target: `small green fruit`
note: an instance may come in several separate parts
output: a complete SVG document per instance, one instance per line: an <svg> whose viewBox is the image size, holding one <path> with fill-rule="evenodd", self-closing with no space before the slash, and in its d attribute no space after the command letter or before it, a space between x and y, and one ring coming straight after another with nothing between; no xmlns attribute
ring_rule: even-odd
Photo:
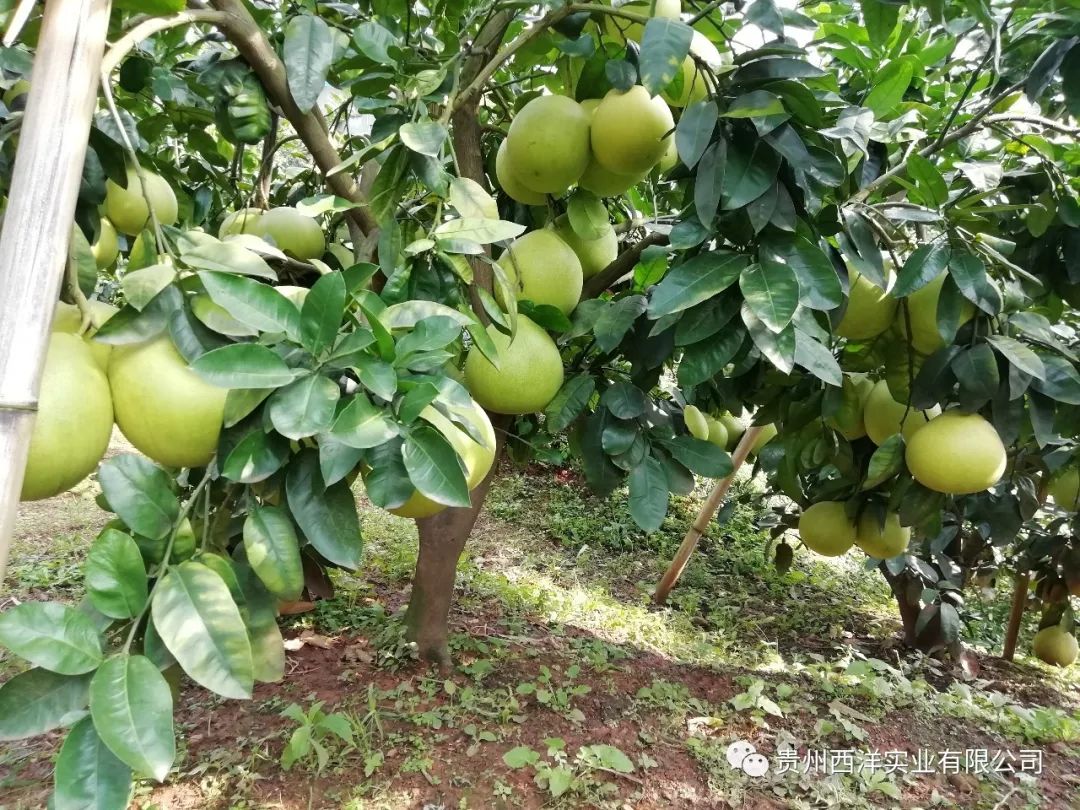
<svg viewBox="0 0 1080 810"><path fill-rule="evenodd" d="M136 171L130 167L127 171L127 187L122 187L110 180L106 181L105 213L117 230L130 236L136 236L148 225L151 207L159 224L171 225L176 223L178 216L178 202L173 190L166 180L159 175L143 169L147 197L143 193L143 186Z"/></svg>
<svg viewBox="0 0 1080 810"><path fill-rule="evenodd" d="M618 256L618 239L613 227L609 226L602 236L596 239L584 239L574 231L567 216L558 217L555 223L555 232L572 249L579 259L584 280L592 277L608 266Z"/></svg>
<svg viewBox="0 0 1080 810"><path fill-rule="evenodd" d="M1051 478L1047 486L1047 492L1061 509L1070 512L1080 511L1080 468L1074 468L1061 471Z"/></svg>
<svg viewBox="0 0 1080 810"><path fill-rule="evenodd" d="M865 511L858 521L856 544L869 556L880 560L890 559L906 551L910 540L911 529L900 524L899 516L895 513L887 513L884 526L879 523L877 516Z"/></svg>
<svg viewBox="0 0 1080 810"><path fill-rule="evenodd" d="M819 554L832 557L843 555L855 544L857 537L855 525L848 516L843 502L833 501L815 503L804 511L800 517L798 529L801 540L809 548Z"/></svg>
<svg viewBox="0 0 1080 810"><path fill-rule="evenodd" d="M687 405L683 411L683 417L689 433L694 437L701 440L708 440L710 433L710 425L707 417L696 405Z"/></svg>

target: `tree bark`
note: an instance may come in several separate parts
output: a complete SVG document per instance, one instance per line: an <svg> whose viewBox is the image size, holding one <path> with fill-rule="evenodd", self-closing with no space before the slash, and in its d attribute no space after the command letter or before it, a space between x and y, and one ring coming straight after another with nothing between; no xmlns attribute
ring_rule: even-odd
<svg viewBox="0 0 1080 810"><path fill-rule="evenodd" d="M908 647L918 648L916 627L921 608L917 599L913 600L910 597L910 577L906 571L898 575L893 575L883 561L880 566L880 570L890 586L897 602L903 626L904 642Z"/></svg>

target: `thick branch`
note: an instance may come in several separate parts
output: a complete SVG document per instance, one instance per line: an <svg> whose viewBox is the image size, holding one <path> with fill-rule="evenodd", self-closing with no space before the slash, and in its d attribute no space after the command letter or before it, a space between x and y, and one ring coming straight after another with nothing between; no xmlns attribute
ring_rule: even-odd
<svg viewBox="0 0 1080 810"><path fill-rule="evenodd" d="M620 254L605 268L585 282L581 299L595 298L603 292L610 286L632 270L639 260L644 250L653 245L666 245L669 240L667 235L657 232L650 234Z"/></svg>
<svg viewBox="0 0 1080 810"><path fill-rule="evenodd" d="M225 22L225 16L222 12L206 9L192 9L167 17L154 17L144 20L133 27L110 47L103 58L101 70L104 75L110 75L113 71L134 47L154 34L178 26L201 22L211 23L217 25Z"/></svg>

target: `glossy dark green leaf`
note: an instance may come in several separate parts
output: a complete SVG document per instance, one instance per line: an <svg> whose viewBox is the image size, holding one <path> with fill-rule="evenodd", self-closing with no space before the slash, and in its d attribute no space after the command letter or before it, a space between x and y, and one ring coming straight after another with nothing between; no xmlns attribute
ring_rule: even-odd
<svg viewBox="0 0 1080 810"><path fill-rule="evenodd" d="M795 361L796 339L794 327L789 324L783 331L775 332L759 319L749 306L744 305L741 310L742 319L748 330L754 344L774 366L784 373L789 373L793 370Z"/></svg>
<svg viewBox="0 0 1080 810"><path fill-rule="evenodd" d="M721 478L731 474L734 468L730 457L725 450L709 442L686 435L681 435L664 445L677 461L696 474L712 478Z"/></svg>
<svg viewBox="0 0 1080 810"><path fill-rule="evenodd" d="M786 112L782 99L767 90L756 90L749 93L736 97L721 116L727 118L753 118L783 114Z"/></svg>
<svg viewBox="0 0 1080 810"><path fill-rule="evenodd" d="M146 572L139 548L131 536L117 529L105 528L90 546L83 568L87 593L94 607L103 614L112 618L121 619L133 618L141 612L146 603L148 588Z"/></svg>
<svg viewBox="0 0 1080 810"><path fill-rule="evenodd" d="M299 334L300 314L294 303L272 287L245 277L220 272L204 271L198 275L211 299L238 321L257 330L269 332L283 332L295 338Z"/></svg>
<svg viewBox="0 0 1080 810"><path fill-rule="evenodd" d="M580 441L580 449L582 464L587 480L592 490L602 496L609 494L617 487L622 479L622 473L612 462L602 446L602 435L606 421L611 418L605 409L599 409L586 419L581 432Z"/></svg>
<svg viewBox="0 0 1080 810"><path fill-rule="evenodd" d="M126 810L132 786L132 771L111 752L99 736L88 716L75 725L67 735L58 755L54 771L54 789L51 806L56 810Z"/></svg>
<svg viewBox="0 0 1080 810"><path fill-rule="evenodd" d="M351 397L348 403L341 411L331 429L331 435L338 441L350 447L361 449L376 447L398 435L399 427L387 411L372 404L368 398L360 392Z"/></svg>
<svg viewBox="0 0 1080 810"><path fill-rule="evenodd" d="M291 369L280 356L267 347L252 343L236 343L205 353L192 364L192 369L206 382L220 387L234 389L254 389L277 388L293 381L298 374L297 370Z"/></svg>
<svg viewBox="0 0 1080 810"><path fill-rule="evenodd" d="M700 157L695 174L694 191L694 202L697 219L704 227L702 239L706 238L716 216L725 182L725 171L728 145L726 140L721 139L708 145Z"/></svg>
<svg viewBox="0 0 1080 810"><path fill-rule="evenodd" d="M637 525L647 532L655 531L660 528L667 513L669 497L667 478L663 463L654 456L650 454L629 473L629 509L632 517Z"/></svg>
<svg viewBox="0 0 1080 810"><path fill-rule="evenodd" d="M597 345L604 352L613 351L622 341L635 322L646 310L647 302L643 295L631 295L613 302L608 302L598 317L593 330Z"/></svg>
<svg viewBox="0 0 1080 810"><path fill-rule="evenodd" d="M709 144L718 119L718 111L715 103L711 101L698 101L687 107L680 118L676 128L675 138L676 148L680 159L688 168L692 168L698 163Z"/></svg>
<svg viewBox="0 0 1080 810"><path fill-rule="evenodd" d="M200 685L225 697L242 699L251 697L253 680L251 648L240 611L225 581L214 570L198 562L189 561L172 568L158 586L152 598L152 616L157 631L167 648L187 674Z"/></svg>
<svg viewBox="0 0 1080 810"><path fill-rule="evenodd" d="M973 303L986 314L995 315L1001 310L1002 302L1000 294L989 278L985 264L977 255L963 251L955 251L950 255L949 266L950 276L965 298Z"/></svg>
<svg viewBox="0 0 1080 810"><path fill-rule="evenodd" d="M729 327L715 338L698 342L687 348L679 365L677 375L679 384L684 387L697 385L711 379L722 372L727 365L737 354L745 341L746 333L743 329Z"/></svg>
<svg viewBox="0 0 1080 810"><path fill-rule="evenodd" d="M960 352L952 361L951 368L959 383L959 393L961 404L970 409L977 409L991 400L997 391L1000 381L996 356L988 343L979 343Z"/></svg>
<svg viewBox="0 0 1080 810"><path fill-rule="evenodd" d="M944 204L948 197L948 189L943 177L937 167L930 160L915 152L907 158L906 164L909 176L915 181L917 190L922 197L925 204L934 207L938 207Z"/></svg>
<svg viewBox="0 0 1080 810"><path fill-rule="evenodd" d="M404 504L415 491L402 457L403 439L395 438L375 448L368 455L370 469L365 473L364 482L369 499L377 506L387 509L395 508Z"/></svg>
<svg viewBox="0 0 1080 810"><path fill-rule="evenodd" d="M334 381L320 373L316 372L303 377L276 391L269 400L267 410L271 422L278 433L292 440L298 440L326 431L334 420L336 408L340 395L340 389Z"/></svg>
<svg viewBox="0 0 1080 810"><path fill-rule="evenodd" d="M653 16L645 26L638 61L641 84L655 97L668 86L682 69L683 63L689 53L694 31L690 26L676 19Z"/></svg>
<svg viewBox="0 0 1080 810"><path fill-rule="evenodd" d="M228 454L221 468L221 472L224 477L238 483L251 484L266 480L281 468L290 456L289 442L283 437L275 433L265 434L260 427L251 431L238 442Z"/></svg>
<svg viewBox="0 0 1080 810"><path fill-rule="evenodd" d="M881 0L860 0L860 5L863 13L864 23L872 45L881 46L887 42L897 23L901 6Z"/></svg>
<svg viewBox="0 0 1080 810"><path fill-rule="evenodd" d="M173 479L162 469L145 457L132 454L122 454L106 460L99 466L99 480L103 493L111 508L134 533L153 539L164 538L170 533L179 513L179 502L172 489Z"/></svg>
<svg viewBox="0 0 1080 810"><path fill-rule="evenodd" d="M904 444L902 436L898 433L887 438L874 452L870 459L867 469L867 474L861 487L865 490L872 489L892 478L905 469L904 452Z"/></svg>
<svg viewBox="0 0 1080 810"><path fill-rule="evenodd" d="M397 374L392 365L377 358L364 356L355 360L353 367L356 371L361 384L370 392L387 401L392 400L397 390L398 383Z"/></svg>
<svg viewBox="0 0 1080 810"><path fill-rule="evenodd" d="M880 69L875 76L871 89L863 101L863 106L872 110L879 119L884 117L901 102L914 76L914 66L912 60L902 57L890 62Z"/></svg>
<svg viewBox="0 0 1080 810"><path fill-rule="evenodd" d="M679 312L704 301L725 290L738 280L748 261L746 256L724 250L717 250L703 253L671 269L667 276L652 291L648 306L649 317L654 320L663 316Z"/></svg>
<svg viewBox="0 0 1080 810"><path fill-rule="evenodd" d="M359 565L362 548L362 539L355 501L347 484L343 481L326 487L322 478L317 451L305 450L290 465L286 480L286 488L289 509L305 537L320 554L334 564L354 571Z"/></svg>
<svg viewBox="0 0 1080 810"><path fill-rule="evenodd" d="M11 741L33 737L76 722L87 714L90 675L67 676L34 667L10 678L0 686L0 741Z"/></svg>
<svg viewBox="0 0 1080 810"><path fill-rule="evenodd" d="M750 150L730 143L727 149L723 183L721 190L721 206L723 210L733 210L747 205L759 197L772 185L776 178L779 167L779 161L775 152L758 140Z"/></svg>
<svg viewBox="0 0 1080 810"><path fill-rule="evenodd" d="M1080 374L1074 366L1066 359L1056 354L1040 352L1039 356L1043 363L1045 372L1045 379L1034 378L1031 386L1046 396L1056 401L1073 405L1080 405Z"/></svg>
<svg viewBox="0 0 1080 810"><path fill-rule="evenodd" d="M585 373L580 373L571 376L567 379L560 390L544 410L547 429L554 434L566 429L584 410L596 388L596 383L593 377Z"/></svg>
<svg viewBox="0 0 1080 810"><path fill-rule="evenodd" d="M338 273L330 273L319 278L305 299L301 312L301 343L313 354L318 356L333 346L344 315L347 293L343 276Z"/></svg>
<svg viewBox="0 0 1080 810"><path fill-rule="evenodd" d="M620 419L633 419L644 414L647 407L647 398L645 393L639 388L631 383L624 381L616 381L602 395L601 402L614 416Z"/></svg>
<svg viewBox="0 0 1080 810"><path fill-rule="evenodd" d="M765 264L752 264L742 271L739 278L739 285L747 305L762 322L775 332L782 331L791 321L798 306L800 290L798 279L794 271L789 265L776 262Z"/></svg>
<svg viewBox="0 0 1080 810"><path fill-rule="evenodd" d="M639 425L635 422L624 421L620 419L608 419L601 435L601 444L605 452L614 458L631 451L635 444L641 440L641 430Z"/></svg>
<svg viewBox="0 0 1080 810"><path fill-rule="evenodd" d="M292 522L283 510L272 506L261 506L252 510L245 521L243 531L244 546L248 563L271 593L285 601L292 601L299 598L304 585L304 580L298 539Z"/></svg>
<svg viewBox="0 0 1080 810"><path fill-rule="evenodd" d="M1076 45L1077 37L1055 39L1035 61L1027 73L1024 85L1025 94L1028 100L1034 102L1045 90L1049 86L1067 54Z"/></svg>
<svg viewBox="0 0 1080 810"><path fill-rule="evenodd" d="M811 309L826 311L833 309L841 303L843 294L839 278L833 264L821 249L803 236L773 232L762 243L760 254L762 266L782 264L791 268L798 281L800 301Z"/></svg>
<svg viewBox="0 0 1080 810"><path fill-rule="evenodd" d="M290 19L285 29L283 57L290 94L301 112L306 113L312 109L324 87L334 53L334 35L328 24L318 17L310 14L301 14Z"/></svg>
<svg viewBox="0 0 1080 810"><path fill-rule="evenodd" d="M843 376L839 363L829 349L813 337L803 331L795 329L795 345L794 362L830 386L841 386L843 382Z"/></svg>
<svg viewBox="0 0 1080 810"><path fill-rule="evenodd" d="M947 240L941 239L919 246L911 254L898 274L894 288L891 292L894 297L905 297L919 290L928 284L947 268L951 254L951 249Z"/></svg>
<svg viewBox="0 0 1080 810"><path fill-rule="evenodd" d="M1016 339L1001 335L989 335L987 340L1008 362L1021 371L1038 379L1045 379L1046 371L1043 362L1035 352Z"/></svg>
<svg viewBox="0 0 1080 810"><path fill-rule="evenodd" d="M91 716L97 733L112 753L136 773L150 776L160 782L168 775L175 757L175 735L173 725L173 701L170 687L156 666L145 656L121 654L108 659L98 670L91 681L89 695Z"/></svg>
<svg viewBox="0 0 1080 810"><path fill-rule="evenodd" d="M85 614L69 606L54 602L25 602L0 613L0 645L34 665L62 675L79 675L94 670L103 660L101 639L97 630Z"/></svg>
<svg viewBox="0 0 1080 810"><path fill-rule="evenodd" d="M734 84L743 85L779 79L816 78L823 76L826 72L804 60L781 56L757 59L742 65L734 75Z"/></svg>
<svg viewBox="0 0 1080 810"><path fill-rule="evenodd" d="M413 427L406 436L401 455L410 479L417 490L432 501L450 506L464 507L470 505L469 492L462 463L453 447L441 433L433 427L424 424Z"/></svg>
<svg viewBox="0 0 1080 810"><path fill-rule="evenodd" d="M784 35L784 20L774 0L754 0L746 8L744 12L744 18L746 22L755 25L764 30L772 33L779 37Z"/></svg>

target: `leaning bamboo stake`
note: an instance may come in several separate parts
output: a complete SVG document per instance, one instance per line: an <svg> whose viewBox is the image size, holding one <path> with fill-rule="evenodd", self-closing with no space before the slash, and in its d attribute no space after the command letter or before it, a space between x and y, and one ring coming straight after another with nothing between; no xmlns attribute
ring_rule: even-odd
<svg viewBox="0 0 1080 810"><path fill-rule="evenodd" d="M1017 572L1014 578L1014 590L1002 656L1003 660L1012 661L1014 657L1027 600L1029 583L1029 572Z"/></svg>
<svg viewBox="0 0 1080 810"><path fill-rule="evenodd" d="M702 506L691 527L686 534L672 562L654 592L653 601L659 605L664 604L671 590L676 584L709 524L725 498L738 471L748 456L763 427L750 427L745 431L732 455L733 469L729 476L718 481Z"/></svg>
<svg viewBox="0 0 1080 810"><path fill-rule="evenodd" d="M22 125L0 243L0 585L3 581L37 405L37 398L51 321L62 280L95 100L110 11L110 0L48 0L45 5L28 99Z"/></svg>

